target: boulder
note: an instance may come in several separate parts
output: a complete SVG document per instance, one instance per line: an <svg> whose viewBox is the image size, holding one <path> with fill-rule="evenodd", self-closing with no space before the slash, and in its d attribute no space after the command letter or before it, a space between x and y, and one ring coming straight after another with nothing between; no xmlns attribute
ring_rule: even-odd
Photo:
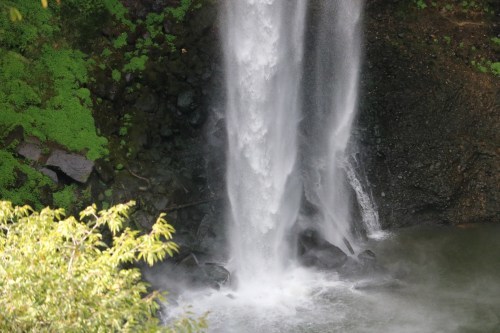
<svg viewBox="0 0 500 333"><path fill-rule="evenodd" d="M40 146L34 143L26 142L22 142L17 148L17 153L21 156L27 159L38 162L40 159L42 155L42 150Z"/></svg>
<svg viewBox="0 0 500 333"><path fill-rule="evenodd" d="M181 276L184 281L191 286L196 287L210 287L216 289L220 289L221 286L229 281L230 275L229 271L224 268L223 266L216 263L200 263L200 262L194 253L190 253L180 261L179 261L176 267L176 271L177 275Z"/></svg>
<svg viewBox="0 0 500 333"><path fill-rule="evenodd" d="M81 183L85 183L88 179L93 170L94 166L94 162L91 161L80 155L66 152L65 151L56 149L52 152L47 161L46 166L54 167L58 168L62 172L71 178Z"/></svg>
<svg viewBox="0 0 500 333"><path fill-rule="evenodd" d="M325 269L329 270L334 269L338 269L344 265L348 258L346 254L341 249L325 240L316 230L311 229L307 229L300 233L298 241L299 258L303 265L310 267L316 267L320 269Z"/></svg>

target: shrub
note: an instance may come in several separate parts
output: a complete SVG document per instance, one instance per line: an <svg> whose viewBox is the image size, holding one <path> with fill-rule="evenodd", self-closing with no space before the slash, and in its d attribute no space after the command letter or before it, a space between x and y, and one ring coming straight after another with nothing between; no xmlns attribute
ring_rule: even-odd
<svg viewBox="0 0 500 333"><path fill-rule="evenodd" d="M35 213L29 206L15 207L9 202L0 200L0 310L0 332L169 332L178 331L193 332L205 327L204 317L198 320L185 319L172 328L161 327L156 315L162 295L155 291L149 293L146 283L141 280L141 274L138 268L127 268L123 266L143 259L150 265L177 251L177 245L170 240L174 231L161 214L149 234L141 234L128 228L123 229L123 224L133 203L121 204L97 213L95 204L81 212L79 221L75 217L64 218L64 210L47 208ZM100 231L106 226L112 234L112 246L107 246Z"/></svg>

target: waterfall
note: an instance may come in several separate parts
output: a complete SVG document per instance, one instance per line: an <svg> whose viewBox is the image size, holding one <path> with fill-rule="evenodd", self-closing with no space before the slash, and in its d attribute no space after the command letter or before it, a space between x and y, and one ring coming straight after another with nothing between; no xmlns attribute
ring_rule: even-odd
<svg viewBox="0 0 500 333"><path fill-rule="evenodd" d="M232 266L241 285L261 279L274 279L283 271L290 255L285 236L296 220L300 203L301 189L297 169L297 129L300 118L300 87L302 66L304 22L307 2L303 0L227 0L225 6L225 45L227 100L226 120L228 137L227 170L227 188L230 205L229 219L231 227L229 232Z"/></svg>
<svg viewBox="0 0 500 333"><path fill-rule="evenodd" d="M263 279L277 280L293 256L289 241L289 233L298 216L302 195L316 208L318 225L314 226L331 242L349 253L355 245L351 224L352 188L360 201L367 226L375 230L378 218L370 220L370 204L354 171L349 168L346 155L357 106L361 45L362 0L335 0L321 1L316 9L318 25L306 50L304 41L307 0L226 0L225 5L224 28L227 97L226 120L228 139L227 166L227 189L230 208L228 213L230 246L232 258L231 267L241 285ZM301 84L304 67L311 68L306 74L308 83ZM298 124L304 119L307 128L302 134ZM302 101L301 95L303 90L309 95ZM304 60L304 52L309 59Z"/></svg>
<svg viewBox="0 0 500 333"><path fill-rule="evenodd" d="M304 173L304 183L306 198L318 209L319 221L318 228L328 240L348 253L349 249L347 242L354 245L351 227L351 185L346 173L347 158L346 153L350 140L352 123L356 114L361 50L361 27L363 0L334 0L321 2L316 19L318 21L313 46L314 64L310 65L312 73L309 77L310 85L308 91L311 96L305 110L308 120L305 138L308 141L304 145L307 166Z"/></svg>

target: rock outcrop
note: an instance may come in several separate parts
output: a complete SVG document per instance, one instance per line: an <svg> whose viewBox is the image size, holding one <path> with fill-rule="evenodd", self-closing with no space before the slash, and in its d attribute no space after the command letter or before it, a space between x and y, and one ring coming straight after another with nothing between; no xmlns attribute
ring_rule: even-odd
<svg viewBox="0 0 500 333"><path fill-rule="evenodd" d="M484 12L463 13L430 8L418 11L411 2L377 0L368 2L366 10L366 65L362 72L362 96L357 137L362 146L362 156L379 210L381 221L385 228L425 223L443 223L498 222L500 218L499 194L500 182L500 156L498 148L500 130L498 77L490 73L483 73L473 64L481 58L494 58L490 17Z"/></svg>
<svg viewBox="0 0 500 333"><path fill-rule="evenodd" d="M54 149L45 164L50 167L56 168L58 169L69 177L80 183L85 183L88 179L93 170L94 162L87 159L81 155L70 153L63 151L64 150Z"/></svg>

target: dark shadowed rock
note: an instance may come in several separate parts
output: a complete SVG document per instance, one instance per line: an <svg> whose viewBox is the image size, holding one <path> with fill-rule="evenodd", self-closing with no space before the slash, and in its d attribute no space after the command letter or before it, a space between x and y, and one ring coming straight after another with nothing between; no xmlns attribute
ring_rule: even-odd
<svg viewBox="0 0 500 333"><path fill-rule="evenodd" d="M177 101L177 105L180 109L185 110L186 110L190 109L194 102L195 91L191 90L187 90L182 92L178 95Z"/></svg>
<svg viewBox="0 0 500 333"><path fill-rule="evenodd" d="M210 287L215 289L219 289L224 284L229 281L230 273L221 265L214 263L200 263L198 259L194 253L190 253L182 259L177 265L174 273L180 277L191 286L198 287Z"/></svg>
<svg viewBox="0 0 500 333"><path fill-rule="evenodd" d="M58 183L58 177L56 172L47 168L40 168L39 171L43 174L49 177L54 183Z"/></svg>
<svg viewBox="0 0 500 333"><path fill-rule="evenodd" d="M357 255L357 259L352 257L349 258L339 271L340 276L345 279L357 279L369 277L381 277L385 278L388 277L388 273L386 269L379 263L377 261L375 253L370 250L365 250Z"/></svg>
<svg viewBox="0 0 500 333"><path fill-rule="evenodd" d="M348 258L346 254L339 248L325 240L316 230L308 229L300 233L298 241L299 255L300 260L305 266L316 267L322 269L336 269L344 265Z"/></svg>
<svg viewBox="0 0 500 333"><path fill-rule="evenodd" d="M190 253L178 263L178 265L187 268L194 268L198 269L200 266L197 258L194 253Z"/></svg>
<svg viewBox="0 0 500 333"><path fill-rule="evenodd" d="M152 113L158 110L159 104L159 97L155 94L152 92L146 90L146 91L142 93L136 102L136 107L139 111L147 113Z"/></svg>
<svg viewBox="0 0 500 333"><path fill-rule="evenodd" d="M218 264L214 263L206 263L201 267L205 273L206 278L205 282L213 288L218 289L224 284L228 282L230 277L230 272L222 266Z"/></svg>
<svg viewBox="0 0 500 333"><path fill-rule="evenodd" d="M112 166L108 163L104 161L96 161L95 168L99 177L103 182L107 184L111 182L114 178L114 171Z"/></svg>
<svg viewBox="0 0 500 333"><path fill-rule="evenodd" d="M59 169L65 174L71 178L79 182L84 183L88 180L89 177L92 172L95 163L91 161L80 155L76 154L68 153L64 151L60 150L54 150L47 161L45 166L55 167Z"/></svg>

